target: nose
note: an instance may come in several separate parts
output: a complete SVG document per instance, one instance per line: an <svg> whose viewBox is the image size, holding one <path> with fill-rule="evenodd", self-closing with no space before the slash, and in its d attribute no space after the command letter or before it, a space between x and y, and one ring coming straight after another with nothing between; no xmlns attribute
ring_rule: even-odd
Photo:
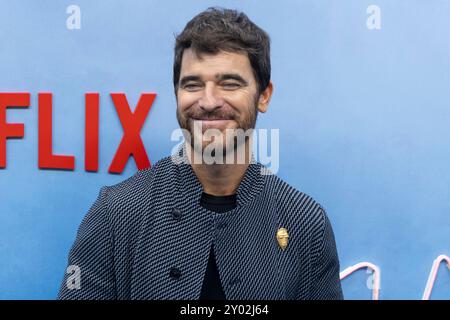
<svg viewBox="0 0 450 320"><path fill-rule="evenodd" d="M222 107L223 105L223 99L221 98L219 93L214 83L206 83L201 97L198 102L201 109L207 112L210 112Z"/></svg>

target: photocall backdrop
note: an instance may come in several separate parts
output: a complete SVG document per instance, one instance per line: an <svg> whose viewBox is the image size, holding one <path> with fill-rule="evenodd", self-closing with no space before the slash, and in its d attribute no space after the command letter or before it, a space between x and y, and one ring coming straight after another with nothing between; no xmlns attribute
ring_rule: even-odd
<svg viewBox="0 0 450 320"><path fill-rule="evenodd" d="M151 92L157 95L140 133L151 164L168 155L176 143L169 138L178 126L175 115L176 106L172 83L172 70L174 37L194 15L211 6L217 5L241 10L270 34L272 41L272 78L275 90L268 112L258 117L258 128L279 129L279 176L300 190L312 196L324 206L333 225L342 269L362 261L371 262L381 268L380 299L421 299L433 260L440 254L450 253L450 0L427 0L263 1L259 0L221 1L135 1L13 1L1 0L0 5L0 92L30 92L30 106L26 108L7 108L6 122L24 124L24 138L6 140L7 166L0 171L0 299L55 299L65 270L68 252L75 238L78 226L97 196L101 186L115 184L133 175L137 169L132 157L121 174L107 173L124 131L109 93L125 93L131 108L135 107L142 93ZM75 156L75 170L43 170L38 168L38 93L53 93L53 153ZM86 172L84 166L85 93L99 92L99 167L97 172ZM349 299L371 299L371 275L362 269L342 281L344 296ZM450 271L441 263L431 299L450 299Z"/></svg>

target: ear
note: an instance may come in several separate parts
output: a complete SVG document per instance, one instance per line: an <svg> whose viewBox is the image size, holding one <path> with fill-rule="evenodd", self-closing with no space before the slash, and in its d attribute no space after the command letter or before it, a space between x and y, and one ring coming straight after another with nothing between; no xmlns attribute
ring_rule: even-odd
<svg viewBox="0 0 450 320"><path fill-rule="evenodd" d="M270 100L272 95L273 89L273 83L270 81L266 89L260 94L258 102L258 111L264 113L267 111Z"/></svg>

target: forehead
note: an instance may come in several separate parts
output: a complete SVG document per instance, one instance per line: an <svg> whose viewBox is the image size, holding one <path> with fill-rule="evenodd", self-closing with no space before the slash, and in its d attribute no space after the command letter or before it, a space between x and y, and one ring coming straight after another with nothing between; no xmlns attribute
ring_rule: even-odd
<svg viewBox="0 0 450 320"><path fill-rule="evenodd" d="M218 75L231 73L238 74L245 78L250 79L253 75L249 59L246 53L226 52L221 51L215 54L210 54L206 53L198 54L190 48L184 51L183 54L180 73L180 78L187 75L196 75L207 78L211 77L212 78Z"/></svg>

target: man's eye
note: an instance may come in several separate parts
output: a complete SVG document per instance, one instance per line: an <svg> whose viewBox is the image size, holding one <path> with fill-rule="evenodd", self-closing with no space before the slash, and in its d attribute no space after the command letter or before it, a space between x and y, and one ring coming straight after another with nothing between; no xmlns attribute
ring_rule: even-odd
<svg viewBox="0 0 450 320"><path fill-rule="evenodd" d="M223 83L222 86L223 88L228 89L236 89L240 88L240 84L239 83L231 82L226 82L228 83Z"/></svg>
<svg viewBox="0 0 450 320"><path fill-rule="evenodd" d="M201 85L199 84L187 84L182 87L186 90L191 91L197 90L201 88Z"/></svg>

